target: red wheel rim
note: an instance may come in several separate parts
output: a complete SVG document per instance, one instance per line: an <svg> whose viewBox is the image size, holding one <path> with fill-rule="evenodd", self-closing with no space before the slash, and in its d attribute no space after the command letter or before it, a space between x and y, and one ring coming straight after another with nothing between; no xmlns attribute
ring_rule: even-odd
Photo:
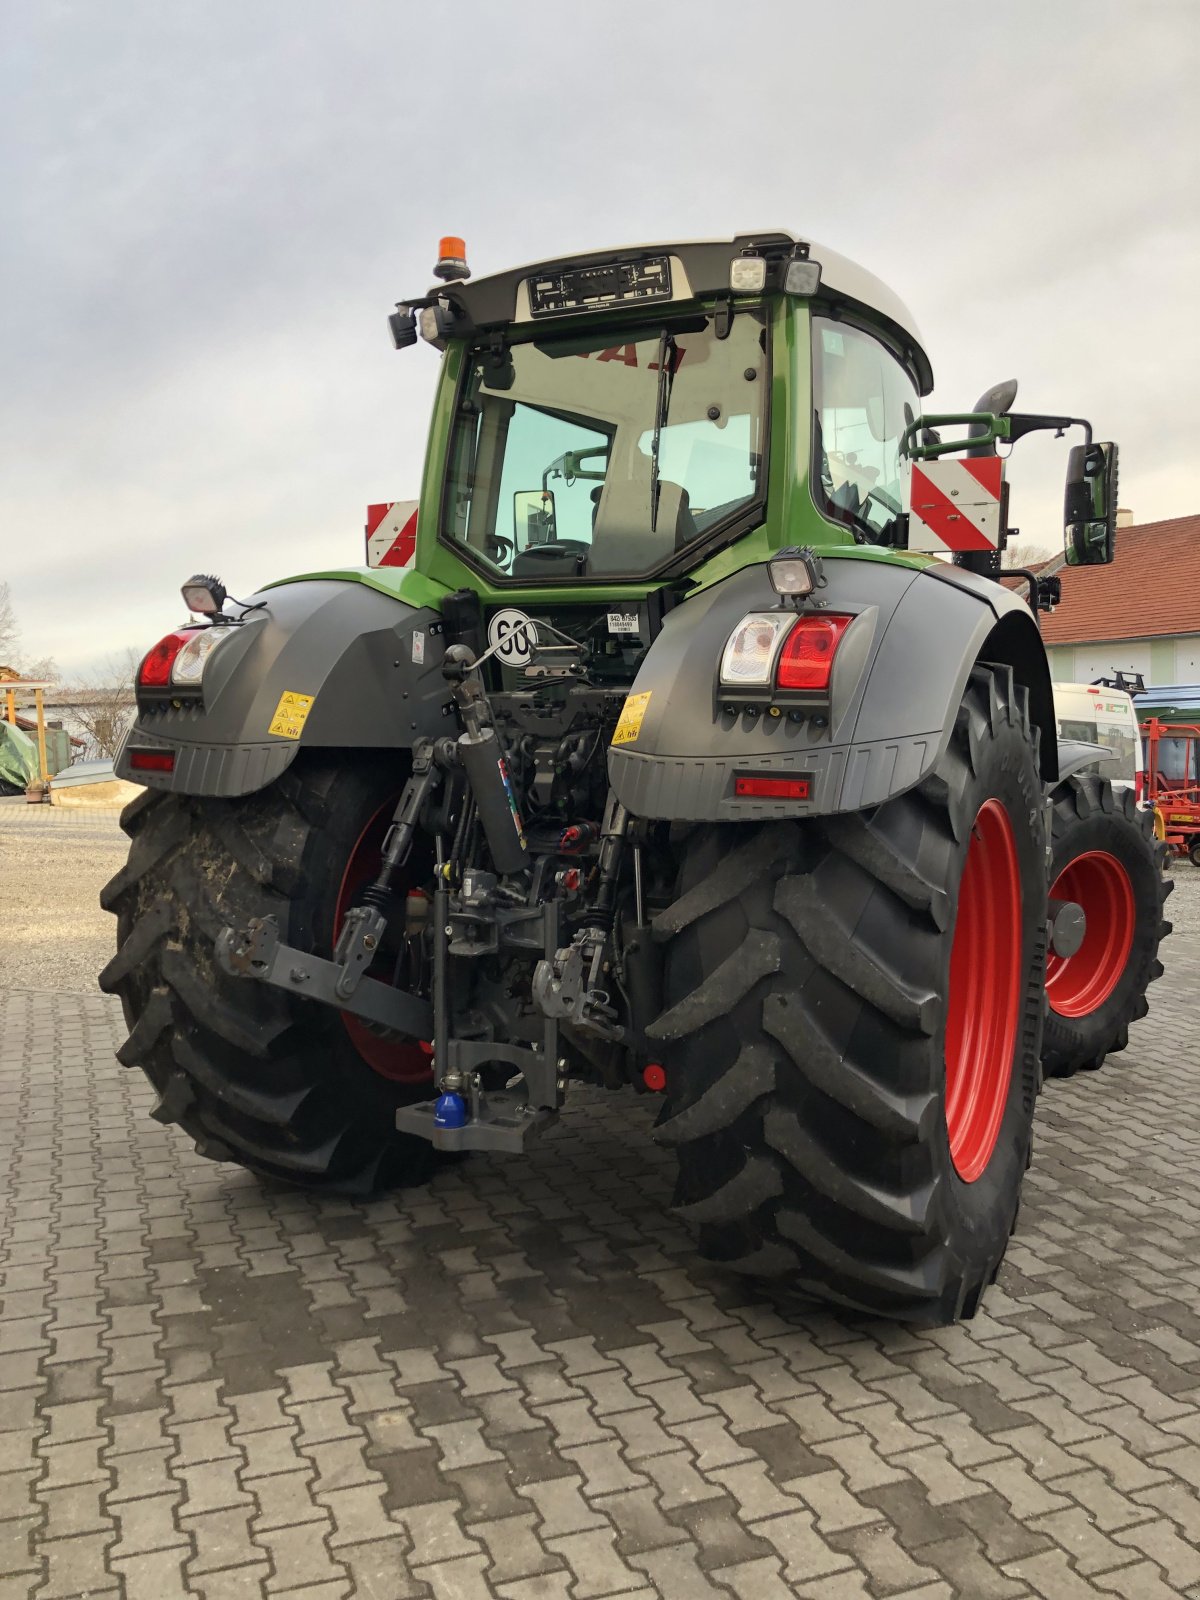
<svg viewBox="0 0 1200 1600"><path fill-rule="evenodd" d="M1108 852L1090 851L1075 858L1060 872L1050 891L1051 898L1080 904L1087 922L1080 950L1070 957L1060 957L1052 951L1048 958L1046 987L1050 1007L1059 1015L1071 1018L1086 1016L1100 1007L1112 993L1125 970L1132 945L1136 921L1133 888L1125 867Z"/></svg>
<svg viewBox="0 0 1200 1600"><path fill-rule="evenodd" d="M390 1039L377 1035L352 1013L340 1012L341 1021L354 1048L372 1070L381 1076L395 1082L412 1084L430 1081L432 1077L431 1055L422 1042ZM380 866L383 841L395 810L398 794L380 806L362 830L348 858L340 885L334 913L333 938L335 942L345 916L359 891L376 876ZM387 978L390 974L375 972L372 976Z"/></svg>
<svg viewBox="0 0 1200 1600"><path fill-rule="evenodd" d="M963 1182L974 1182L986 1170L998 1138L1008 1097L1021 996L1021 889L1014 835L1006 809L997 799L988 799L977 813L959 887L956 927L951 951L945 1050L946 1078L945 1111L951 1161Z"/></svg>

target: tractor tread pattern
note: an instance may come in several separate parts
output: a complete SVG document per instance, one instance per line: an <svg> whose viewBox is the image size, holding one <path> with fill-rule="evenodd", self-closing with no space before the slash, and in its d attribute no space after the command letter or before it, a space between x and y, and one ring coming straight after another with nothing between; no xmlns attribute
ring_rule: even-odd
<svg viewBox="0 0 1200 1600"><path fill-rule="evenodd" d="M1142 955L1145 974L1137 991L1128 998L1124 1015L1113 1017L1108 1032L1084 1042L1068 1019L1060 1019L1048 1008L1043 1040L1042 1068L1046 1078L1068 1078L1080 1071L1096 1071L1108 1057L1119 1053L1128 1047L1129 1024L1146 1016L1150 1007L1144 988L1164 975L1164 966L1157 957L1159 945L1172 931L1172 923L1160 914L1175 884L1163 873L1167 847L1155 839L1153 812L1138 805L1132 789L1116 789L1111 782L1091 773L1071 775L1058 786L1052 797L1050 839L1052 847L1080 824L1101 815L1124 817L1140 835L1153 855L1159 904L1149 922L1154 931Z"/></svg>
<svg viewBox="0 0 1200 1600"><path fill-rule="evenodd" d="M841 1304L927 1322L971 1313L998 1262L970 1282L942 1235L931 1147L941 1094L929 1071L938 979L929 952L947 923L953 843L969 825L958 803L982 731L1012 720L1037 751L1026 695L1002 668L975 668L958 715L949 752L934 777L863 818L826 819L795 831L783 860L775 838L723 857L737 870L715 869L677 902L683 912L657 924L679 942L674 958L695 983L652 1031L667 1041L687 1040L685 1062L657 1133L680 1154L675 1206L698 1230L700 1251L719 1265L789 1282ZM761 928L751 926L739 948L706 978L697 952L707 918L721 915L769 883L779 935L769 960L746 958ZM724 1072L709 1039L732 1009L726 968L737 963L739 1014L723 1025L740 1036L740 1048ZM869 924L855 913L868 899L876 911Z"/></svg>
<svg viewBox="0 0 1200 1600"><path fill-rule="evenodd" d="M285 927L311 843L328 822L345 769L301 761L268 789L234 800L211 800L148 790L125 807L120 824L132 841L129 860L103 891L102 904L118 916L118 951L101 976L101 987L121 998L131 1033L116 1054L123 1065L142 1068L158 1093L153 1116L184 1128L202 1155L235 1161L265 1176L338 1193L370 1193L396 1140L389 1086L365 1068L352 1083L334 1065L332 1030L342 1027L335 1014L246 979L231 977L216 967L211 942L217 928L273 912ZM411 1178L426 1176L425 1147L412 1140Z"/></svg>

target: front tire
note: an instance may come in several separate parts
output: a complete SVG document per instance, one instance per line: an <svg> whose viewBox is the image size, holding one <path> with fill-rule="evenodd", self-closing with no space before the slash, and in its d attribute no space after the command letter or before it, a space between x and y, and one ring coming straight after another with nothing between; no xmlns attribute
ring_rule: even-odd
<svg viewBox="0 0 1200 1600"><path fill-rule="evenodd" d="M1002 1259L1016 1216L1039 1080L1046 888L1041 786L1026 701L1006 669L974 669L947 751L929 780L869 813L809 822L701 826L686 839L680 897L655 923L668 940L665 1013L648 1031L663 1042L669 1097L657 1134L679 1153L676 1205L697 1230L700 1252L717 1263L877 1314L931 1323L972 1315Z"/></svg>
<svg viewBox="0 0 1200 1600"><path fill-rule="evenodd" d="M361 871L389 818L404 777L372 765L317 763L302 757L270 788L235 799L202 798L148 790L127 807L120 820L132 840L128 862L103 890L100 903L118 916L118 952L99 978L102 989L120 995L130 1035L117 1054L124 1065L141 1067L159 1094L152 1116L185 1129L202 1155L239 1164L260 1175L330 1192L359 1194L428 1177L433 1162L430 1146L395 1131L397 1106L430 1095L428 1064L417 1043L366 1037L333 1009L222 970L214 960L215 937L225 925L244 927L251 917L276 916L282 940L328 957L355 873Z"/></svg>
<svg viewBox="0 0 1200 1600"><path fill-rule="evenodd" d="M1068 777L1054 792L1051 819L1051 900L1073 901L1083 907L1087 924L1082 947L1066 959L1050 951L1047 963L1047 1013L1043 1038L1043 1068L1047 1077L1068 1077L1080 1070L1100 1068L1108 1055L1126 1049L1131 1024L1148 1013L1147 988L1164 970L1158 956L1160 942L1172 929L1161 913L1174 884L1162 874L1166 847L1155 839L1153 812L1137 806L1133 793L1093 774Z"/></svg>

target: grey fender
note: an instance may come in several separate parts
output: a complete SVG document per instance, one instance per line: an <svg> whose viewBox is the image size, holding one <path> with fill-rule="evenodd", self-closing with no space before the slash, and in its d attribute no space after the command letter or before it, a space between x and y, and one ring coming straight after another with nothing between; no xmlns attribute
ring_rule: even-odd
<svg viewBox="0 0 1200 1600"><path fill-rule="evenodd" d="M138 716L116 760L117 775L154 787L201 795L234 796L262 788L278 777L304 748L408 748L421 735L436 736L445 730L448 695L440 669L443 652L440 617L435 611L413 607L359 583L317 579L275 586L251 598L267 604L215 648L204 669L202 706L183 701L176 705L140 699ZM286 692L313 698L297 739L269 731L283 696ZM129 766L133 750L173 750L175 764L171 773L147 772Z"/></svg>
<svg viewBox="0 0 1200 1600"><path fill-rule="evenodd" d="M1009 665L1030 693L1031 715L1041 730L1042 777L1057 778L1057 748L1049 672L1041 637L1025 603L1002 586L943 563L920 569L880 560L831 557L824 562L828 584L819 596L830 610L856 616L842 640L833 669L828 725L724 710L718 692L717 669L727 637L745 613L779 605L762 564L744 569L670 611L629 692L650 694L636 739L609 750L609 775L616 795L629 810L643 817L683 820L744 820L862 810L913 787L934 768L950 737L971 669L979 660ZM734 778L739 774L803 776L810 783L807 801L735 799Z"/></svg>
<svg viewBox="0 0 1200 1600"><path fill-rule="evenodd" d="M1121 755L1111 748L1081 741L1061 740L1059 744L1059 764L1058 777L1061 782L1070 776L1088 773L1103 775L1103 769L1115 764L1117 768L1111 775L1114 779L1121 780Z"/></svg>

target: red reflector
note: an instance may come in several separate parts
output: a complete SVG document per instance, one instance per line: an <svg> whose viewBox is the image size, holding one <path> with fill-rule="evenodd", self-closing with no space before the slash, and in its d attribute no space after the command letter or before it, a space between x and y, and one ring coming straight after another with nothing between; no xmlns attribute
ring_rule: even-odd
<svg viewBox="0 0 1200 1600"><path fill-rule="evenodd" d="M798 618L786 637L779 658L777 670L777 687L787 689L822 692L828 688L834 657L843 634L854 618L843 614L807 614Z"/></svg>
<svg viewBox="0 0 1200 1600"><path fill-rule="evenodd" d="M159 641L144 657L139 668L137 682L142 687L169 687L171 669L178 653L197 629L187 629L172 632Z"/></svg>
<svg viewBox="0 0 1200 1600"><path fill-rule="evenodd" d="M665 1071L661 1065L653 1063L645 1067L642 1074L645 1085L652 1092L662 1092L666 1085L666 1076Z"/></svg>
<svg viewBox="0 0 1200 1600"><path fill-rule="evenodd" d="M810 793L810 780L806 778L787 778L735 776L735 797L801 800L808 800Z"/></svg>
<svg viewBox="0 0 1200 1600"><path fill-rule="evenodd" d="M129 764L132 769L146 771L173 772L176 754L172 751L130 751Z"/></svg>

